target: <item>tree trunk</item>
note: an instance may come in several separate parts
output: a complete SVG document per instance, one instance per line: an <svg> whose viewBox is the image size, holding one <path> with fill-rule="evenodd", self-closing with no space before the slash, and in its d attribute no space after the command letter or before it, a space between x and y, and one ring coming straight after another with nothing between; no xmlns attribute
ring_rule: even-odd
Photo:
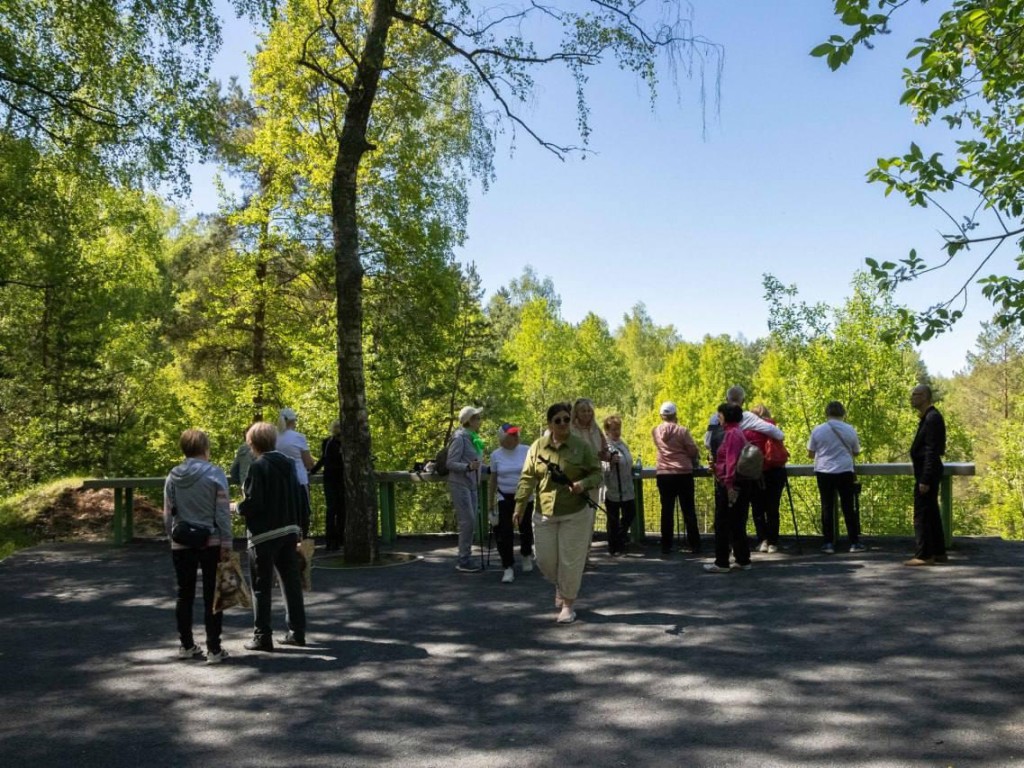
<svg viewBox="0 0 1024 768"><path fill-rule="evenodd" d="M345 557L348 562L364 564L376 561L378 553L378 514L365 383L363 351L363 268L359 254L359 229L357 214L357 174L363 154L373 148L367 141L367 128L384 62L388 35L396 0L377 0L373 5L365 46L348 98L333 171L331 197L337 304L337 356L339 401L346 504Z"/></svg>

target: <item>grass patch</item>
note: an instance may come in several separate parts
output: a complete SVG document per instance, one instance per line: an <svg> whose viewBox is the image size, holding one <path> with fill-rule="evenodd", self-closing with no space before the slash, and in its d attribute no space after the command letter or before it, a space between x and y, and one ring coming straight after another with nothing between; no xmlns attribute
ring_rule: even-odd
<svg viewBox="0 0 1024 768"><path fill-rule="evenodd" d="M81 486L83 478L64 478L35 486L0 500L0 559L4 559L17 550L31 546L48 538L46 527L40 521L68 492Z"/></svg>

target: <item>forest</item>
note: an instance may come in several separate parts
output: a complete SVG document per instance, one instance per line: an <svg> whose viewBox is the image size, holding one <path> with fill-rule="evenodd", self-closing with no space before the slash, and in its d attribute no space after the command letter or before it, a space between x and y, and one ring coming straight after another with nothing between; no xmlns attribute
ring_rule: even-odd
<svg viewBox="0 0 1024 768"><path fill-rule="evenodd" d="M1017 395L1024 373L1024 341L1019 322L986 324L963 370L948 379L931 377L906 330L908 315L876 268L850 276L848 298L840 307L809 303L765 269L762 299L770 309L769 334L758 340L717 336L683 340L673 327L654 324L639 295L632 311L611 325L594 312L575 323L562 317L558 287L528 263L511 283L487 295L471 264L458 263L452 254L465 238L468 185L490 179L495 130L479 89L508 83L513 101L528 91L529 45L472 78L452 61L452 39L439 42L428 20L408 18L395 8L385 70L402 74L374 81L373 113L362 122L364 149L347 165L360 189L355 208L343 206L340 171L366 57L356 55L372 31L359 6L333 17L318 0L237 4L265 21L248 91L209 77L209 59L221 29L210 3L179 0L69 4L48 0L0 0L0 472L0 497L64 476L159 476L179 460L178 434L189 426L209 432L215 461L226 466L249 424L292 406L313 446L340 417L351 445L351 472L369 478L368 469L407 469L438 451L463 404L485 407L485 432L506 421L521 424L528 439L538 434L547 404L586 395L595 402L598 417L620 413L635 456L652 457L649 434L662 399L677 402L680 421L698 434L730 384L742 384L751 403L765 402L785 431L796 461L829 399L843 401L860 434L866 462L905 462L917 419L907 400L911 386L926 381L935 388L950 428L948 460L977 462L978 476L959 499L958 534L1024 535L1024 457L1018 437L1024 418ZM565 44L574 68L585 68L595 46L609 45L644 78L658 45L702 46L692 37L625 39L633 19L612 14L577 36L618 29L620 34ZM188 219L174 200L188 189L187 162L198 157L215 161L242 191L225 190L218 214ZM343 238L346 210L358 224L357 237ZM355 278L359 295L342 301Z"/></svg>

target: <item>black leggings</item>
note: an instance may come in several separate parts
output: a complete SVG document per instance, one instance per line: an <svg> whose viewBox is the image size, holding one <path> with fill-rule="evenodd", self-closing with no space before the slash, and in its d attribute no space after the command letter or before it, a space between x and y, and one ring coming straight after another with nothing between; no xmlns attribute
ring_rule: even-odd
<svg viewBox="0 0 1024 768"><path fill-rule="evenodd" d="M498 523L495 527L495 535L497 547L502 563L502 568L511 568L514 564L514 535L513 516L515 508L515 494L506 494L499 491L498 511L499 515ZM524 558L532 555L534 542L532 519L534 503L529 501L519 524L521 553Z"/></svg>

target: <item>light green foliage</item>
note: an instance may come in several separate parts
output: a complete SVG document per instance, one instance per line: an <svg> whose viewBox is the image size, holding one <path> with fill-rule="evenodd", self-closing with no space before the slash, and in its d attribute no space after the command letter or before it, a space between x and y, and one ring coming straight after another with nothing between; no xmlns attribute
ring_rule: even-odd
<svg viewBox="0 0 1024 768"><path fill-rule="evenodd" d="M817 305L809 306L797 301L795 287L786 288L770 275L765 277L766 297L771 307L769 326L772 331L769 352L761 361L759 388L771 411L785 431L792 455L803 457L811 429L824 421L824 408L831 399L841 401L847 409L847 420L857 428L862 446L861 462L905 461L916 426L916 418L908 403L909 390L917 383L922 372L917 357L908 343L892 340L885 332L900 320L889 296L878 292L868 278L861 274L853 281L853 294L841 308L831 311Z"/></svg>
<svg viewBox="0 0 1024 768"><path fill-rule="evenodd" d="M1019 327L1001 328L993 323L985 323L974 348L968 355L968 368L946 385L947 395L944 402L964 427L962 440L971 444L978 467L978 479L971 487L967 505L983 514L978 522L979 532L1016 538L1024 537L1024 517L1022 513L1021 492L1024 487L1024 464L1021 457L1021 432L1024 427L1024 413L1019 404L1019 394L1024 383L1024 338Z"/></svg>
<svg viewBox="0 0 1024 768"><path fill-rule="evenodd" d="M184 181L190 147L205 144L215 126L207 78L210 60L220 42L220 28L211 0L75 0L0 0L0 120L5 136L28 139L43 154L60 154L79 173L97 174L108 178L133 179L142 174Z"/></svg>
<svg viewBox="0 0 1024 768"><path fill-rule="evenodd" d="M516 367L513 379L523 392L526 409L523 423L532 431L541 432L545 426L545 412L552 403L571 400L578 396L571 386L573 374L567 352L571 347L572 331L570 325L562 320L555 307L545 298L534 298L522 307L517 328L505 345L504 354Z"/></svg>
<svg viewBox="0 0 1024 768"><path fill-rule="evenodd" d="M120 442L137 424L143 392L137 381L160 362L164 353L158 343L159 324L152 319L169 308L158 257L163 247L164 211L151 199L133 192L113 189L103 182L72 175L26 142L0 139L0 146L17 160L18 177L0 172L0 198L10 199L17 218L0 217L0 228L7 236L0 248L0 409L7 415L0 429L0 462L5 490L67 471L104 472L123 455Z"/></svg>
<svg viewBox="0 0 1024 768"><path fill-rule="evenodd" d="M755 362L741 343L723 335L715 337L707 336L698 344L683 343L676 346L668 357L661 375L661 387L657 401L671 400L677 404L679 423L690 428L696 439L700 440L706 428L709 418L724 399L726 390L733 385L743 386L749 397L753 395L752 378ZM648 419L648 430L656 424L659 418L655 409Z"/></svg>
<svg viewBox="0 0 1024 768"><path fill-rule="evenodd" d="M934 206L946 216L949 226L943 235L938 263L911 250L907 258L895 261L866 260L873 277L882 287L891 288L945 266L954 259L971 263L971 273L966 283L939 302L922 311L899 310L902 327L920 342L940 333L961 318L965 305L955 307L977 275L984 294L997 308L995 322L1004 327L1024 320L1024 281L1016 275L985 274L982 270L997 249L1006 243L1017 255L1017 270L1021 269L1024 227L1024 185L1019 170L1024 164L1024 143L1020 131L1024 110L1019 94L1022 66L1018 50L1020 33L1024 25L1024 0L957 0L937 18L935 29L907 52L912 64L902 72L906 87L900 102L909 106L918 122L926 124L939 119L957 136L955 157L947 158L913 144L904 154L880 158L867 177L883 186L886 196L896 191L912 206ZM871 38L887 30L890 17L906 0L836 0L835 9L843 24L854 30L848 39L836 34L810 53L825 57L832 70L848 62L857 44L870 45ZM948 209L944 200L965 189L974 197L963 214Z"/></svg>

